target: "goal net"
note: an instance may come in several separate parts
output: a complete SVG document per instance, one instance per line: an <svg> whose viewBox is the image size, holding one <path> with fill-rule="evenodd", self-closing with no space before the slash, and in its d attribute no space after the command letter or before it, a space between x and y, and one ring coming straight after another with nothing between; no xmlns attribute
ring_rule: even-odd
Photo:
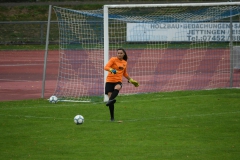
<svg viewBox="0 0 240 160"><path fill-rule="evenodd" d="M116 55L118 48L124 48L128 56L128 65L127 69L130 76L139 82L140 86L136 88L130 84L123 77L123 87L120 94L129 94L172 91L185 90L197 90L221 88L234 87L239 87L240 73L238 69L234 65L240 64L240 60L233 57L239 57L239 49L233 49L239 46L240 38L240 2L228 2L226 3L197 3L177 4L111 5L105 5L103 9L97 10L85 10L83 11L57 7L54 7L58 20L60 35L60 60L59 73L56 90L54 94L62 100L85 101L92 101L102 99L104 95L104 84L107 72L102 69L110 58Z"/></svg>

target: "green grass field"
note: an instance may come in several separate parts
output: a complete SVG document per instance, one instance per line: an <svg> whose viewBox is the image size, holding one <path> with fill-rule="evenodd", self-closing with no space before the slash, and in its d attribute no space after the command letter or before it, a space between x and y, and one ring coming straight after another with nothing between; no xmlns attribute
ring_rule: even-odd
<svg viewBox="0 0 240 160"><path fill-rule="evenodd" d="M104 103L72 103L60 102L56 104L51 104L45 99L4 102L0 102L0 115L1 119L0 136L0 159L9 160L27 160L25 159L38 160L59 159L66 160L85 159L92 160L96 159L113 160L129 160L150 159L154 160L158 159L165 160L238 160L240 157L240 89L217 89L219 90L174 92L147 94L143 94L117 97L117 101L115 109L116 122L110 122L109 110ZM83 125L75 125L73 119L76 114L84 115L85 121ZM122 120L122 123L118 123L117 120Z"/></svg>

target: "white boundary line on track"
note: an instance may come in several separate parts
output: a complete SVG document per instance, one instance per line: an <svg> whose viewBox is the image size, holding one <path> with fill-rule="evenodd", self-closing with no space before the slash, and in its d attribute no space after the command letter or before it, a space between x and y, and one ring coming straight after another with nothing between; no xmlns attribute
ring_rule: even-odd
<svg viewBox="0 0 240 160"><path fill-rule="evenodd" d="M0 79L0 81L4 81L13 82L17 81L15 82L40 82L40 80L36 81L25 80L21 80L7 79Z"/></svg>
<svg viewBox="0 0 240 160"><path fill-rule="evenodd" d="M4 65L0 65L0 67L7 67L5 66L9 67L22 66L27 66L40 65L42 66L44 64L17 64L13 65L15 64L9 65L5 64L7 65L2 64Z"/></svg>

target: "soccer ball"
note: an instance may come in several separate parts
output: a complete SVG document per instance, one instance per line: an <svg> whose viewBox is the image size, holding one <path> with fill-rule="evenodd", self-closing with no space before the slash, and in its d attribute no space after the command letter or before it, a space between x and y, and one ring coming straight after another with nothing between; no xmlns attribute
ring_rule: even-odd
<svg viewBox="0 0 240 160"><path fill-rule="evenodd" d="M49 102L52 103L57 103L58 102L58 98L56 96L52 96L49 98Z"/></svg>
<svg viewBox="0 0 240 160"><path fill-rule="evenodd" d="M74 123L78 125L81 124L85 123L84 122L84 117L81 115L76 115L74 118Z"/></svg>

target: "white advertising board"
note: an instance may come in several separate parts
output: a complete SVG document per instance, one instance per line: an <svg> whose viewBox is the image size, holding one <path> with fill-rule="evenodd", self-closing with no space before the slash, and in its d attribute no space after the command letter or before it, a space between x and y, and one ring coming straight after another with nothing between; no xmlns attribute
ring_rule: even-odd
<svg viewBox="0 0 240 160"><path fill-rule="evenodd" d="M127 23L127 41L130 42L135 42L158 41L185 41L189 42L194 41L230 41L230 23ZM240 41L240 23L233 23L233 28L232 30L233 36L232 35L233 41Z"/></svg>

